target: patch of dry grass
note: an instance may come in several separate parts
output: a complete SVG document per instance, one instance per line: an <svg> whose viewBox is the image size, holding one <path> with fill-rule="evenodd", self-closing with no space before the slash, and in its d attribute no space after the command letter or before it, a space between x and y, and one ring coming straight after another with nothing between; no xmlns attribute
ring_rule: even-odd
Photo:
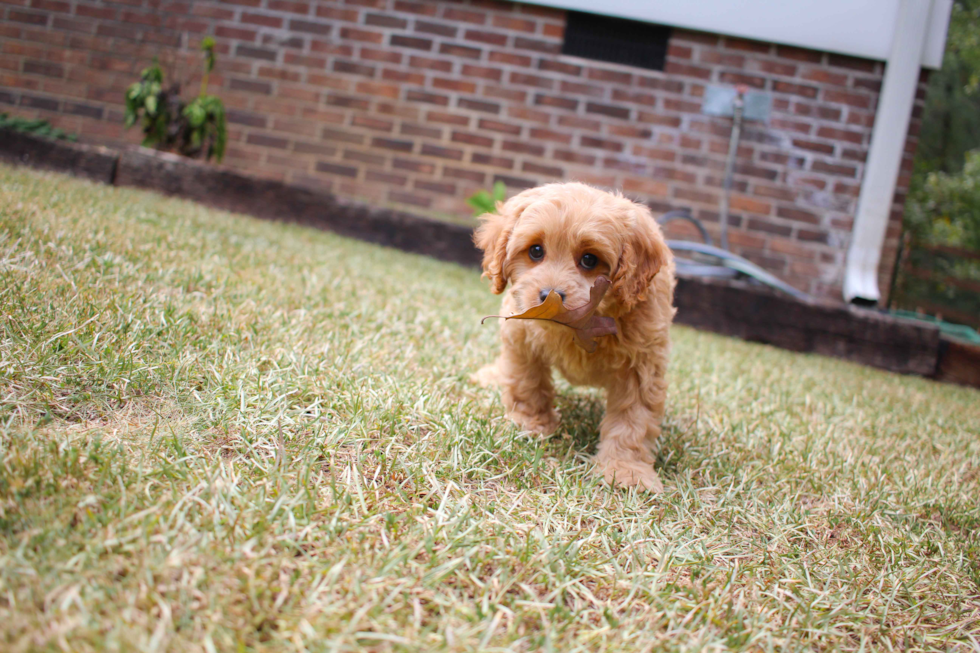
<svg viewBox="0 0 980 653"><path fill-rule="evenodd" d="M662 497L608 489L588 473L603 404L597 393L562 387L563 431L546 442L525 436L503 419L498 399L465 379L495 352L493 327L480 327L479 317L496 311L496 301L472 271L295 227L265 223L147 194L0 166L0 649L13 650L593 651L835 649L980 650L980 393L677 328L661 475L668 490Z"/></svg>

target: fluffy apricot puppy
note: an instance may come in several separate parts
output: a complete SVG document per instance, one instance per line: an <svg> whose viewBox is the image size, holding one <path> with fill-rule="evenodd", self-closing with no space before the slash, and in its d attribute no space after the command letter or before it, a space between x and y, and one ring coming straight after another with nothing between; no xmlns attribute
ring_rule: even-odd
<svg viewBox="0 0 980 653"><path fill-rule="evenodd" d="M501 352L496 361L480 370L473 378L483 385L499 385L508 418L527 430L549 435L558 427L559 413L554 409L553 367L571 383L607 389L606 413L601 423L596 465L607 481L620 486L639 486L658 493L663 487L653 467L663 417L667 387L666 376L670 346L669 330L673 317L674 262L650 209L627 199L580 183L555 183L524 191L503 204L499 214L485 214L475 234L475 243L484 253L482 267L496 295L505 292L501 314L516 314L541 303L553 288L569 309L587 304L594 280L602 274L613 283L595 314L615 318L618 334L598 337L598 349L590 354L573 342L573 331L565 326L540 320L508 320L501 322Z"/></svg>

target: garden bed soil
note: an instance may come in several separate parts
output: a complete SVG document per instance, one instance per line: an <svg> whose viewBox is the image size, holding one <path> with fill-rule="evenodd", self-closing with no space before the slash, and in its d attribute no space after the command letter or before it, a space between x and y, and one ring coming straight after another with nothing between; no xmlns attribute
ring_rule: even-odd
<svg viewBox="0 0 980 653"><path fill-rule="evenodd" d="M200 202L205 205L266 219L301 223L362 240L477 268L481 253L473 246L469 227L342 200L330 193L255 177L229 169L143 148L113 149L47 139L0 129L0 161L62 172L102 183L147 189ZM867 309L829 302L805 303L740 282L706 280L692 277L679 279L676 294L678 323L796 351L831 356L899 373L920 375L980 387L980 352L962 344L941 339L938 328Z"/></svg>

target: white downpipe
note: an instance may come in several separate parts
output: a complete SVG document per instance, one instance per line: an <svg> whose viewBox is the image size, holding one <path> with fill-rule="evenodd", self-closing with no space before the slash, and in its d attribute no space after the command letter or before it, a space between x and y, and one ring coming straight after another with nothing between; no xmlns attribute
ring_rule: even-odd
<svg viewBox="0 0 980 653"><path fill-rule="evenodd" d="M879 301L878 269L916 92L933 0L900 0L890 54L887 63L860 194L851 242L847 255L843 288L844 299L849 302L857 299L873 302Z"/></svg>

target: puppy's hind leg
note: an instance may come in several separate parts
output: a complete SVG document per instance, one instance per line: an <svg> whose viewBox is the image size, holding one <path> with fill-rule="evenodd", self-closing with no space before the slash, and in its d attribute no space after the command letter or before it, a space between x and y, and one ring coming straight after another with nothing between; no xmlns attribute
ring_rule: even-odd
<svg viewBox="0 0 980 653"><path fill-rule="evenodd" d="M486 388L499 386L501 383L500 378L500 374L498 370L499 359L493 363L486 365L470 376L470 381Z"/></svg>
<svg viewBox="0 0 980 653"><path fill-rule="evenodd" d="M640 379L641 372L630 370L617 379L608 389L607 412L600 426L600 440L596 457L597 470L603 475L606 481L620 487L640 486L651 492L663 492L663 486L654 468L655 452L661 432L660 424L663 417L666 394L666 381L662 373Z"/></svg>

